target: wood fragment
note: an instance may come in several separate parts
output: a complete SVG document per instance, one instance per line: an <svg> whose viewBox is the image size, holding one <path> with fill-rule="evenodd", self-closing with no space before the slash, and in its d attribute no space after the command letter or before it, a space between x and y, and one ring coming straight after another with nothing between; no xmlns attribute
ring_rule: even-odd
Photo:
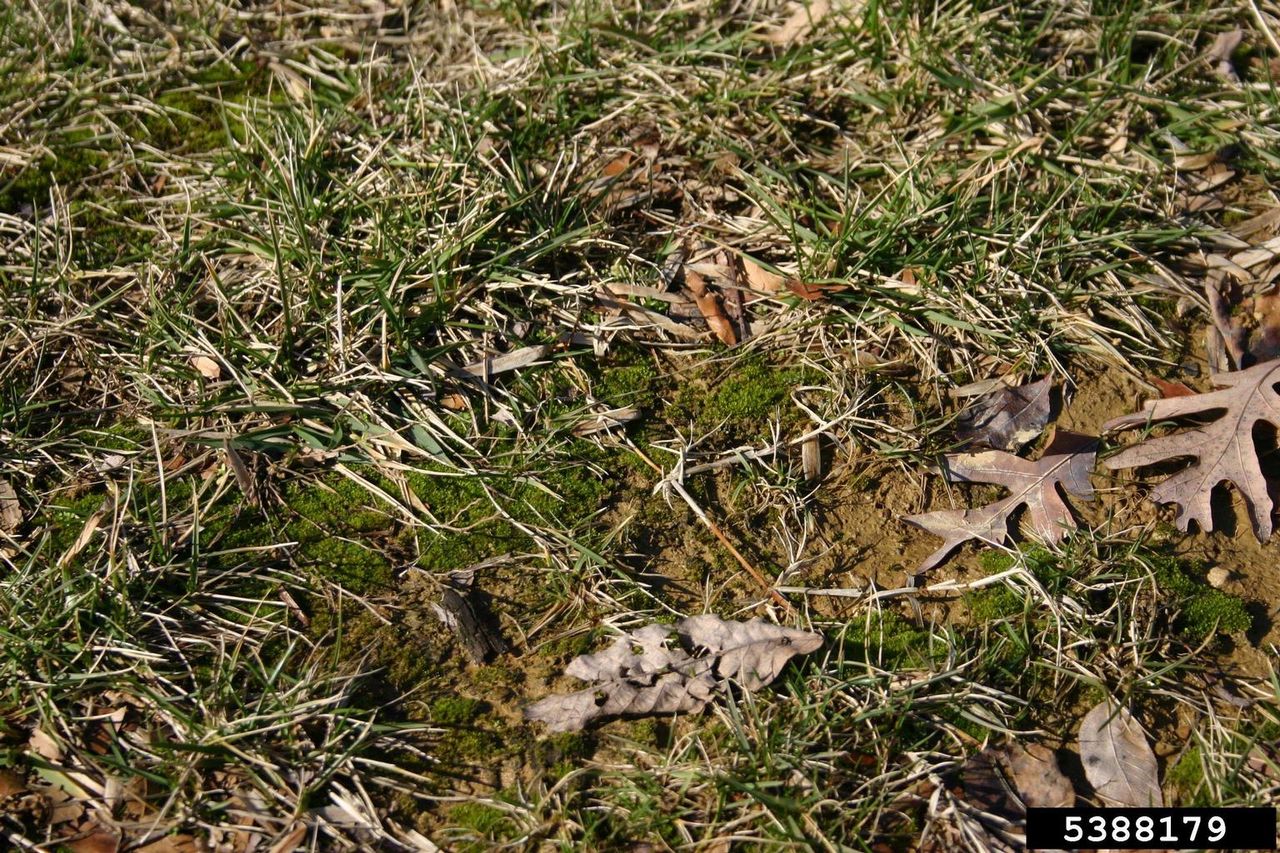
<svg viewBox="0 0 1280 853"><path fill-rule="evenodd" d="M810 483L814 482L821 478L822 472L821 447L820 436L815 435L808 438L801 444L802 468L805 480Z"/></svg>
<svg viewBox="0 0 1280 853"><path fill-rule="evenodd" d="M15 490L7 479L0 478L0 532L10 533L17 529L22 521L22 515L21 506Z"/></svg>
<svg viewBox="0 0 1280 853"><path fill-rule="evenodd" d="M572 429L573 434L582 437L624 425L638 419L641 413L633 406L623 406L596 413L578 422Z"/></svg>
<svg viewBox="0 0 1280 853"><path fill-rule="evenodd" d="M461 372L473 377L486 378L532 365L546 356L550 349L548 345L535 345L518 349L506 354L484 358L460 368Z"/></svg>
<svg viewBox="0 0 1280 853"><path fill-rule="evenodd" d="M454 583L445 586L439 604L435 606L437 617L456 634L470 660L477 665L483 664L494 656L508 653L509 646L498 631L493 627L484 607L475 599L472 584Z"/></svg>
<svg viewBox="0 0 1280 853"><path fill-rule="evenodd" d="M688 493L680 483L674 479L669 481L670 486L680 495L696 516L732 555L739 564L767 593L775 602L789 613L795 613L795 607L741 554L715 523Z"/></svg>

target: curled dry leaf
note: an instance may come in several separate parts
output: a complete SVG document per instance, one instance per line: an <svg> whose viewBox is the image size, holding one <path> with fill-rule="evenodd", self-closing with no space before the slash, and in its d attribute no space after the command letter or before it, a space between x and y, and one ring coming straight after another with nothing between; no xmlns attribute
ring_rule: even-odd
<svg viewBox="0 0 1280 853"><path fill-rule="evenodd" d="M773 681L791 657L816 651L823 644L820 634L778 626L758 618L745 622L723 620L713 615L701 615L681 620L676 626L678 635L695 650L705 652L713 665L715 674L720 679L731 679L751 692Z"/></svg>
<svg viewBox="0 0 1280 853"><path fill-rule="evenodd" d="M1015 451L1039 437L1049 420L1052 385L1050 376L1016 388L1002 384L971 403L958 418L957 438L967 443L1000 450Z"/></svg>
<svg viewBox="0 0 1280 853"><path fill-rule="evenodd" d="M1106 431L1126 429L1164 420L1219 413L1215 420L1169 435L1148 439L1105 460L1106 466L1112 470L1150 465L1180 458L1192 458L1192 464L1168 477L1151 491L1150 499L1157 503L1174 503L1177 507L1176 524L1185 532L1193 520L1204 532L1213 530L1211 499L1214 488L1227 481L1235 486L1244 498L1257 540L1266 541L1272 533L1274 507L1267 479L1263 473L1254 437L1255 428L1267 424L1280 428L1280 358L1241 371L1216 375L1211 379L1221 390L1188 396L1149 401L1141 412L1116 418L1103 425Z"/></svg>
<svg viewBox="0 0 1280 853"><path fill-rule="evenodd" d="M737 344L737 338L731 321L725 312L719 295L711 290L704 276L693 269L685 267L685 281L696 305L711 329L720 341L728 347Z"/></svg>
<svg viewBox="0 0 1280 853"><path fill-rule="evenodd" d="M578 692L548 696L525 709L525 718L546 723L551 731L574 731L604 717L700 712L732 680L748 690L756 690L774 680L791 656L813 652L822 645L822 635L778 626L757 618L747 622L725 621L711 614L681 620L674 626L652 624L624 634L602 652L575 657L565 673L596 685ZM672 643L673 628L681 644Z"/></svg>
<svg viewBox="0 0 1280 853"><path fill-rule="evenodd" d="M1091 709L1080 725L1079 747L1083 769L1088 780L1106 807L1160 807L1163 803L1156 758L1141 727L1127 710L1108 700Z"/></svg>
<svg viewBox="0 0 1280 853"><path fill-rule="evenodd" d="M945 458L944 474L951 482L981 482L1006 486L1012 492L1008 497L987 506L965 510L944 510L909 516L903 520L944 539L943 543L919 568L923 572L941 563L957 546L972 538L998 545L1007 539L1009 517L1021 507L1026 507L1032 533L1048 544L1059 543L1067 531L1076 527L1070 510L1058 489L1084 499L1093 497L1089 477L1096 455L1094 438L1060 431L1039 461L1026 460L1004 451L993 450L975 454L952 455Z"/></svg>

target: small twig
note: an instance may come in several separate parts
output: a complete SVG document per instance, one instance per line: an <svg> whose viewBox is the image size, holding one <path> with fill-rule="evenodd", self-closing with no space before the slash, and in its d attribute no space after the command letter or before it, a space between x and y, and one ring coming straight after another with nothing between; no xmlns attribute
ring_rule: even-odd
<svg viewBox="0 0 1280 853"><path fill-rule="evenodd" d="M1023 568L1015 567L1002 572L972 581L963 583L951 580L928 587L904 587L880 590L874 590L870 588L822 588L800 587L777 587L776 590L781 593L821 596L856 598L874 601L905 595L929 595L958 594L997 583L1009 577L1027 574Z"/></svg>
<svg viewBox="0 0 1280 853"><path fill-rule="evenodd" d="M773 600L791 614L795 614L795 608L765 577L760 571L747 561L720 529L674 477L666 483L679 494L699 519L732 555L747 573L751 575L768 593Z"/></svg>

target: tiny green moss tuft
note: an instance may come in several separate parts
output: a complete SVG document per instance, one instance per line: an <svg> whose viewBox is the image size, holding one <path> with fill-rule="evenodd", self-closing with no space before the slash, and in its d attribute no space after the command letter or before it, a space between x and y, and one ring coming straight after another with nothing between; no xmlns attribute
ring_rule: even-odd
<svg viewBox="0 0 1280 853"><path fill-rule="evenodd" d="M489 706L483 701L461 696L445 696L437 699L431 704L430 714L432 721L440 725L453 726L466 726L475 722Z"/></svg>
<svg viewBox="0 0 1280 853"><path fill-rule="evenodd" d="M1166 787L1176 792L1179 804L1183 806L1208 806L1208 791L1205 782L1202 751L1198 745L1193 745L1184 752L1173 766L1168 769L1165 779Z"/></svg>
<svg viewBox="0 0 1280 853"><path fill-rule="evenodd" d="M486 838L496 835L506 820L506 814L502 810L486 804L475 802L463 802L449 806L447 814L448 820L457 825L468 829Z"/></svg>

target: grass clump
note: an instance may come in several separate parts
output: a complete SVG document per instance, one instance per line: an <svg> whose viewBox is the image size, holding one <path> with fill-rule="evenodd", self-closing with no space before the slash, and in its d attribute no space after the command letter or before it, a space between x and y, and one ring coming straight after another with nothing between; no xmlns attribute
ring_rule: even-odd
<svg viewBox="0 0 1280 853"><path fill-rule="evenodd" d="M164 826L212 844L243 831L276 848L300 825L305 847L421 848L408 826L446 848L916 847L922 831L948 850L949 790L925 789L994 738L1035 730L1068 737L1091 702L1121 696L1173 756L1173 719L1195 738L1168 781L1198 803L1268 801L1275 684L1231 670L1213 684L1250 701L1223 704L1203 679L1250 656L1259 638L1244 601L1205 586L1199 568L1085 522L1059 546L983 554L980 565L1002 585L964 590L973 549L962 549L934 592L900 588L912 541L886 547L901 517L920 510L922 460L954 442L951 390L992 377L1051 372L1077 386L1063 408L1097 390L1090 377L1153 373L1199 355L1189 336L1209 323L1191 258L1236 239L1219 232L1273 208L1276 129L1265 24L1203 2L1151 14L1139 4L1029 3L1011 15L959 4L839 4L786 44L774 43L786 4L473 4L463 9L299 0L288 5L66 1L0 9L0 232L0 478L18 497L0 504L0 760L37 767L36 728L60 742L77 801L125 784L127 811L87 803L130 850L152 841L138 827ZM565 665L618 630L703 612L807 624L833 641L763 691L728 691L704 716L618 721L590 734L546 737L519 710L559 687ZM782 284L707 277L741 340L721 344L668 266L676 245L749 255L787 273ZM471 566L474 601L512 650L477 665L433 613L451 573ZM1225 147L1226 183L1190 205L1202 177L1186 158ZM1202 61L1214 37L1244 29L1232 83ZM1100 488L1097 514L1127 532L1151 527ZM58 826L14 826L12 847L70 844ZM625 426L585 429L602 412L627 405L639 415Z"/></svg>

